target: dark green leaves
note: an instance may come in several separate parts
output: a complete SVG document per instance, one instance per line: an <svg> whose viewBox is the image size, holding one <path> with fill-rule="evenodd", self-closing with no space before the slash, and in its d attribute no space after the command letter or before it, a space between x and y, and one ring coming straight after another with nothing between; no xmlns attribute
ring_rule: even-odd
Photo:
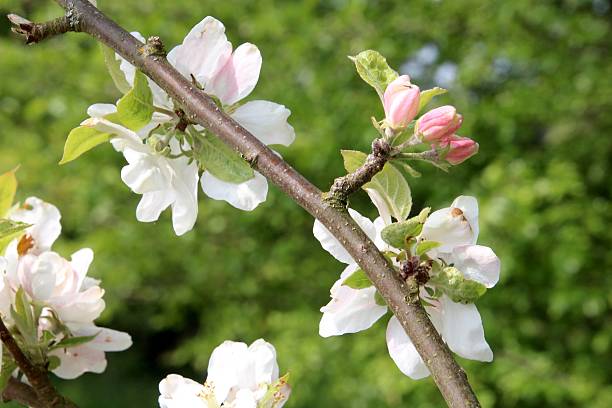
<svg viewBox="0 0 612 408"><path fill-rule="evenodd" d="M214 176L223 181L234 183L241 183L249 180L254 177L254 171L249 165L237 152L233 150L215 136L205 133L197 137L202 142L202 146L199 152L199 160L202 166Z"/></svg>
<svg viewBox="0 0 612 408"><path fill-rule="evenodd" d="M398 73L389 67L384 57L376 51L372 50L366 50L353 57L349 57L355 64L358 73L363 80L374 88L382 99L386 86L398 77Z"/></svg>

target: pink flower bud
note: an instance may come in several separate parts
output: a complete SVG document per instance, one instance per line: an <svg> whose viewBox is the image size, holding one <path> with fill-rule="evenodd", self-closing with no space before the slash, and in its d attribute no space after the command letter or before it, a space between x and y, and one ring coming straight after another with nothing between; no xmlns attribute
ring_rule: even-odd
<svg viewBox="0 0 612 408"><path fill-rule="evenodd" d="M430 110L418 119L415 129L415 133L423 140L429 142L434 142L451 136L458 130L462 122L462 116L456 113L456 109L452 106L447 105Z"/></svg>
<svg viewBox="0 0 612 408"><path fill-rule="evenodd" d="M410 83L410 79L408 75L402 75L390 83L386 89L383 98L383 102L386 119L387 124L393 129L404 128L413 120L418 112L420 91L417 86Z"/></svg>
<svg viewBox="0 0 612 408"><path fill-rule="evenodd" d="M450 145L450 149L445 158L451 165L456 165L461 163L478 152L479 146L475 141L469 138L453 135L440 143L440 147L444 148Z"/></svg>

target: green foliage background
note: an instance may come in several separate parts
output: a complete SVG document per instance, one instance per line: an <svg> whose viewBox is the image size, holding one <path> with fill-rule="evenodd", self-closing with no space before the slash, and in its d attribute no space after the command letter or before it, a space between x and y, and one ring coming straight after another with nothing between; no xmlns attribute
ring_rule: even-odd
<svg viewBox="0 0 612 408"><path fill-rule="evenodd" d="M447 205L459 194L475 194L481 203L481 242L494 248L504 263L500 284L479 301L487 337L496 355L493 364L463 362L484 407L612 407L612 274L611 190L612 116L611 10L609 0L509 1L352 1L344 0L314 1L100 0L100 7L128 29L161 36L168 45L179 43L193 25L209 13L224 21L232 43L254 42L265 58L260 83L251 98L274 100L290 107L298 138L282 155L322 189L343 172L339 148L367 149L374 135L369 117L383 115L375 92L359 80L347 56L370 47L381 51L396 68L428 44L435 44L440 54L415 81L424 87L435 84L433 72L441 65L456 64L457 75L450 93L437 101L456 105L466 118L460 134L478 139L481 154L447 174L422 166L423 178L411 181L416 208ZM110 355L106 375L89 375L57 385L84 407L156 406L158 380L172 371L203 380L211 349L227 338L250 342L262 336L277 346L281 370L290 372L295 391L287 407L370 407L393 406L438 407L443 404L431 380L413 381L401 375L387 354L384 336L386 317L365 333L326 339L318 337L319 307L328 302L329 289L343 267L322 250L311 234L312 218L272 186L267 202L249 214L202 196L197 227L183 238L174 237L168 212L155 224L136 223L134 212L139 199L118 178L124 160L107 145L66 166L58 167L65 137L84 117L89 103L115 101L119 96L105 70L99 47L90 37L73 34L28 48L10 32L6 19L0 19L0 171L19 165L20 200L32 194L56 204L63 213L63 235L56 249L65 255L82 246L92 247L97 255L90 274L103 280L108 304L101 323L132 333L135 344L129 351ZM0 0L0 13L16 12L38 21L60 14L52 1ZM363 193L353 199L353 206L371 217L375 212Z"/></svg>

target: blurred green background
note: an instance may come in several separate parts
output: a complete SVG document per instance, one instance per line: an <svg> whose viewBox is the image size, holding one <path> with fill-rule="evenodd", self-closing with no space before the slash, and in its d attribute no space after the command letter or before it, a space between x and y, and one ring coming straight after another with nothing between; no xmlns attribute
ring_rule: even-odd
<svg viewBox="0 0 612 408"><path fill-rule="evenodd" d="M448 174L422 165L423 178L411 180L416 211L423 206L446 207L459 193L476 195L481 204L481 243L494 247L503 264L501 282L478 303L495 359L491 364L462 361L484 407L612 407L612 244L611 217L612 106L611 13L609 0L525 1L354 1L342 0L312 1L100 0L100 7L128 29L161 36L167 45L179 43L193 25L209 14L222 20L234 45L247 41L257 44L265 57L260 83L251 97L288 105L298 137L294 145L280 151L285 158L323 190L334 177L343 173L339 148L368 149L374 134L369 117L383 115L376 93L358 78L347 56L369 48L375 48L424 89L438 84L451 90L436 103L456 105L466 118L461 133L480 142L480 154ZM97 254L90 274L103 280L107 305L101 324L130 332L136 344L127 352L111 354L105 375L88 374L74 381L57 381L60 388L86 408L118 406L156 406L157 382L171 371L203 380L211 349L227 338L250 342L262 336L277 347L281 371L290 371L294 392L287 407L375 407L394 406L441 407L443 403L430 379L414 382L401 374L387 354L384 335L387 316L366 332L326 340L318 336L319 307L328 302L330 287L343 267L322 250L311 234L312 218L272 186L267 202L249 214L203 197L195 230L178 239L173 233L168 212L155 224L136 223L134 212L139 199L118 178L124 159L107 145L66 166L58 167L65 137L85 116L86 107L95 102L114 102L119 96L106 72L98 46L89 36L72 34L28 48L10 32L6 19L0 19L0 171L19 165L19 200L34 194L58 205L63 215L63 236L55 248L66 256L78 247L91 246ZM16 12L38 21L61 14L52 1L0 0L0 14ZM353 199L352 206L373 218L375 211L362 193Z"/></svg>

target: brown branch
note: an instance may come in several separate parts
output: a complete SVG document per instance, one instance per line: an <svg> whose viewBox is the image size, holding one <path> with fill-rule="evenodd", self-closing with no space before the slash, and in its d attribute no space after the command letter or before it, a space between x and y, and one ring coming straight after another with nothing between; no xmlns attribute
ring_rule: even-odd
<svg viewBox="0 0 612 408"><path fill-rule="evenodd" d="M69 401L59 394L49 379L45 368L33 364L23 352L4 323L0 316L0 339L8 350L12 356L20 370L24 373L35 392L43 408L76 408L76 405Z"/></svg>
<svg viewBox="0 0 612 408"><path fill-rule="evenodd" d="M454 359L452 354L430 321L420 302L415 299L414 292L389 264L374 244L363 232L344 209L339 210L324 200L321 191L240 125L219 109L211 98L195 87L162 57L145 55L142 51L143 44L85 0L56 0L62 7L75 13L81 31L87 33L111 48L147 75L183 107L188 119L205 127L238 152L261 173L321 222L342 244L367 274L400 322L422 357L439 389L450 407L480 407L464 372Z"/></svg>
<svg viewBox="0 0 612 408"><path fill-rule="evenodd" d="M14 378L10 378L8 383L2 394L2 401L5 402L13 401L32 408L45 408L46 406L41 403L34 389L30 386Z"/></svg>
<svg viewBox="0 0 612 408"><path fill-rule="evenodd" d="M7 17L13 25L12 31L25 37L26 39L26 44L34 44L53 36L63 34L70 31L78 31L78 24L75 23L76 20L70 18L68 14L64 16L42 23L35 23L15 14L9 14Z"/></svg>
<svg viewBox="0 0 612 408"><path fill-rule="evenodd" d="M372 144L372 151L367 157L363 165L354 171L344 176L335 179L330 191L324 195L324 199L331 205L338 208L345 208L347 205L347 199L353 193L359 190L362 186L370 181L376 174L382 170L385 164L392 156L393 149L385 139L375 139Z"/></svg>

